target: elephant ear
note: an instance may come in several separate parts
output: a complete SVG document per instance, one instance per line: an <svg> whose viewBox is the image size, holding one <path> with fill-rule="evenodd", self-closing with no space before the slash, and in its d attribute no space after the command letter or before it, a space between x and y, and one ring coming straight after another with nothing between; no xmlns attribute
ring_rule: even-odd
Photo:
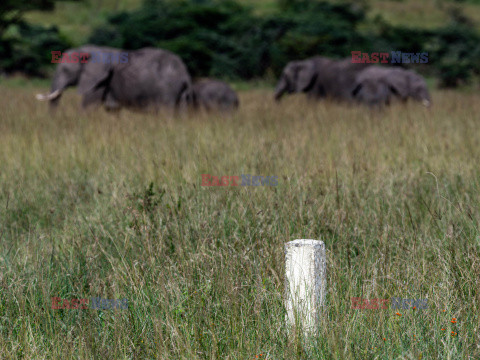
<svg viewBox="0 0 480 360"><path fill-rule="evenodd" d="M295 88L296 92L304 92L310 90L314 84L317 76L313 62L309 61L305 61L298 65L295 84Z"/></svg>
<svg viewBox="0 0 480 360"><path fill-rule="evenodd" d="M107 64L98 62L94 63L90 61L82 65L83 67L78 86L78 92L83 95L88 95L94 92L97 92L101 88L105 88L109 81L113 73L113 68L111 64Z"/></svg>
<svg viewBox="0 0 480 360"><path fill-rule="evenodd" d="M404 71L398 71L391 74L387 75L386 82L390 91L396 96L397 96L403 100L407 99L409 95L409 80Z"/></svg>
<svg viewBox="0 0 480 360"><path fill-rule="evenodd" d="M356 97L358 93L359 93L363 86L362 82L361 84L360 82L352 91L351 93L352 97Z"/></svg>
<svg viewBox="0 0 480 360"><path fill-rule="evenodd" d="M395 86L389 85L388 88L392 94L396 95L394 96L402 97L399 91Z"/></svg>

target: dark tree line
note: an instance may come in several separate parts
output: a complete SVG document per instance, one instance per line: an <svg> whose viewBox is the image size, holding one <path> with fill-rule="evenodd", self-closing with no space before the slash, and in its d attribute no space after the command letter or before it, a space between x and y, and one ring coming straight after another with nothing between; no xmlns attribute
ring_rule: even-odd
<svg viewBox="0 0 480 360"><path fill-rule="evenodd" d="M49 61L48 50L55 48L64 48L69 46L70 42L61 35L56 27L44 28L46 27L30 25L22 19L25 12L33 10L49 11L54 9L55 0L2 0L0 3L0 70L4 72L10 72L19 71L31 75L41 76L45 74L44 70Z"/></svg>
<svg viewBox="0 0 480 360"><path fill-rule="evenodd" d="M278 0L278 10L264 15L255 14L250 8L232 0L146 0L138 10L110 14L104 25L94 29L89 39L90 43L128 49L136 49L147 46L169 49L182 57L194 76L212 76L224 78L248 79L278 75L286 62L320 54L336 58L351 56L351 51L375 52L401 51L410 53L428 52L429 63L425 66L416 65L416 70L439 77L441 85L452 87L470 80L480 72L478 57L480 50L480 35L470 20L457 10L450 10L450 22L435 30L428 30L390 25L380 18L367 20L366 9L356 3L333 3L311 0ZM21 21L22 12L34 6L45 9L51 8L53 0L24 1L24 7L14 10L18 0L10 0L0 6L0 29L15 24L16 37L1 37L0 52L0 67L6 71L20 70L35 75L41 75L50 65L50 50L65 50L73 45L54 28L34 27ZM10 18L5 18L5 9L10 9Z"/></svg>

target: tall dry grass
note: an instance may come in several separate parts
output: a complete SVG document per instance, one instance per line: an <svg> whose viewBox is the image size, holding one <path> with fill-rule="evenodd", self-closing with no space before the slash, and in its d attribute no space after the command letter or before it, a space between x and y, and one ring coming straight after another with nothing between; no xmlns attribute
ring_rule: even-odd
<svg viewBox="0 0 480 360"><path fill-rule="evenodd" d="M78 113L78 99L72 91L64 95L57 115L51 117L45 104L34 101L34 89L1 87L0 92L0 358L11 359L253 359L257 355L270 359L474 359L479 357L479 223L480 96L450 92L434 92L434 107L428 111L417 104L395 105L383 112L323 102L312 104L302 97L290 97L277 106L268 90L241 92L241 111L229 117L210 115L174 117L121 111L117 116L100 111ZM282 300L284 276L284 242L298 238L323 239L327 249L328 292L326 311L318 336L307 344L287 336ZM201 187L201 175L205 172L214 175L279 175L278 187ZM128 298L129 310L52 310L50 301L53 296L64 298ZM351 310L350 298L428 298L427 310L381 310Z"/></svg>

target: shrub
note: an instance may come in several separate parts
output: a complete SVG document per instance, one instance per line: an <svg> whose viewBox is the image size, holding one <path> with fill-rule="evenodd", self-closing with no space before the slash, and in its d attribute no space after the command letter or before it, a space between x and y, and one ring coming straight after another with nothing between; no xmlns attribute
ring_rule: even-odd
<svg viewBox="0 0 480 360"><path fill-rule="evenodd" d="M121 47L127 49L136 49L147 46L161 47L172 51L181 56L194 76L213 76L249 79L262 76L270 69L277 74L289 59L312 56L320 53L333 56L347 56L354 44L367 41L356 31L357 24L365 18L364 12L349 5L330 4L325 2L306 2L292 3L283 12L265 16L254 15L248 7L232 1L205 0L201 1L187 0L182 1L152 0L146 2L143 7L130 13L122 13L111 16L106 25L94 31L90 39L91 43Z"/></svg>
<svg viewBox="0 0 480 360"><path fill-rule="evenodd" d="M440 80L440 86L447 87L454 87L467 82L471 79L473 74L478 74L479 70L478 57L480 50L479 46L480 42L480 37L476 31L469 27L464 25L449 25L441 29L426 43L426 48L429 52L432 59L432 64L437 71L438 76Z"/></svg>
<svg viewBox="0 0 480 360"><path fill-rule="evenodd" d="M40 26L28 24L24 22L20 22L19 24L11 25L6 33L0 42L0 68L6 72L10 72L21 71L28 75L39 76L46 76L51 61L51 50L64 50L71 46L70 42L59 34L58 29L54 26L48 28Z"/></svg>

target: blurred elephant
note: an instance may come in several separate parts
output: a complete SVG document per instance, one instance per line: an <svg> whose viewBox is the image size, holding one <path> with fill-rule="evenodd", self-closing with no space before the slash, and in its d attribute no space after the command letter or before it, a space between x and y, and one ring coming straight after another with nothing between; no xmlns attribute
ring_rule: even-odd
<svg viewBox="0 0 480 360"><path fill-rule="evenodd" d="M420 101L427 107L431 105L431 100L428 88L423 77L411 70L407 70L400 68L396 68L376 66L371 66L357 75L355 86L352 92L352 96L359 102L372 106L378 106L389 105L392 99L397 98L404 102L411 98L415 100Z"/></svg>
<svg viewBox="0 0 480 360"><path fill-rule="evenodd" d="M239 105L239 100L236 92L226 83L222 81L211 79L203 79L194 83L192 88L193 90L193 103L196 108L202 108L208 111L212 110L229 111L237 109Z"/></svg>
<svg viewBox="0 0 480 360"><path fill-rule="evenodd" d="M283 71L275 90L275 98L278 102L285 93L294 93L305 92L312 98L322 98L327 97L339 100L353 100L352 93L353 88L357 74L370 65L364 64L352 63L351 59L338 60L334 60L319 56L300 61L293 61L287 64Z"/></svg>
<svg viewBox="0 0 480 360"><path fill-rule="evenodd" d="M78 91L82 96L82 108L95 104L104 104L107 109L111 110L118 109L122 106L143 109L149 107L157 110L163 106L170 108L178 107L181 97L191 100L191 79L186 67L180 58L169 51L152 48L145 48L128 52L128 61L124 63L103 62L93 61L89 58L84 64L82 61L58 64L53 80L50 95L37 95L37 99L50 101L51 109L56 106L64 90L68 87L78 85ZM87 45L76 49L70 49L66 53L98 53L117 54L122 50L112 48Z"/></svg>
<svg viewBox="0 0 480 360"><path fill-rule="evenodd" d="M407 87L408 91L408 97L416 101L422 102L423 106L430 107L432 103L428 87L424 78L419 74L412 70L397 69L404 72L407 79L408 85Z"/></svg>
<svg viewBox="0 0 480 360"><path fill-rule="evenodd" d="M276 101L279 101L285 93L290 94L303 92L314 98L323 97L327 94L322 93L320 89L315 88L316 82L320 69L330 67L332 60L320 56L298 61L290 61L284 68L276 87L274 96Z"/></svg>
<svg viewBox="0 0 480 360"><path fill-rule="evenodd" d="M402 76L393 76L392 69L378 66L371 66L358 74L355 83L355 87L352 91L352 96L359 102L372 107L389 105L393 96L403 97L400 89L406 89L406 78Z"/></svg>

